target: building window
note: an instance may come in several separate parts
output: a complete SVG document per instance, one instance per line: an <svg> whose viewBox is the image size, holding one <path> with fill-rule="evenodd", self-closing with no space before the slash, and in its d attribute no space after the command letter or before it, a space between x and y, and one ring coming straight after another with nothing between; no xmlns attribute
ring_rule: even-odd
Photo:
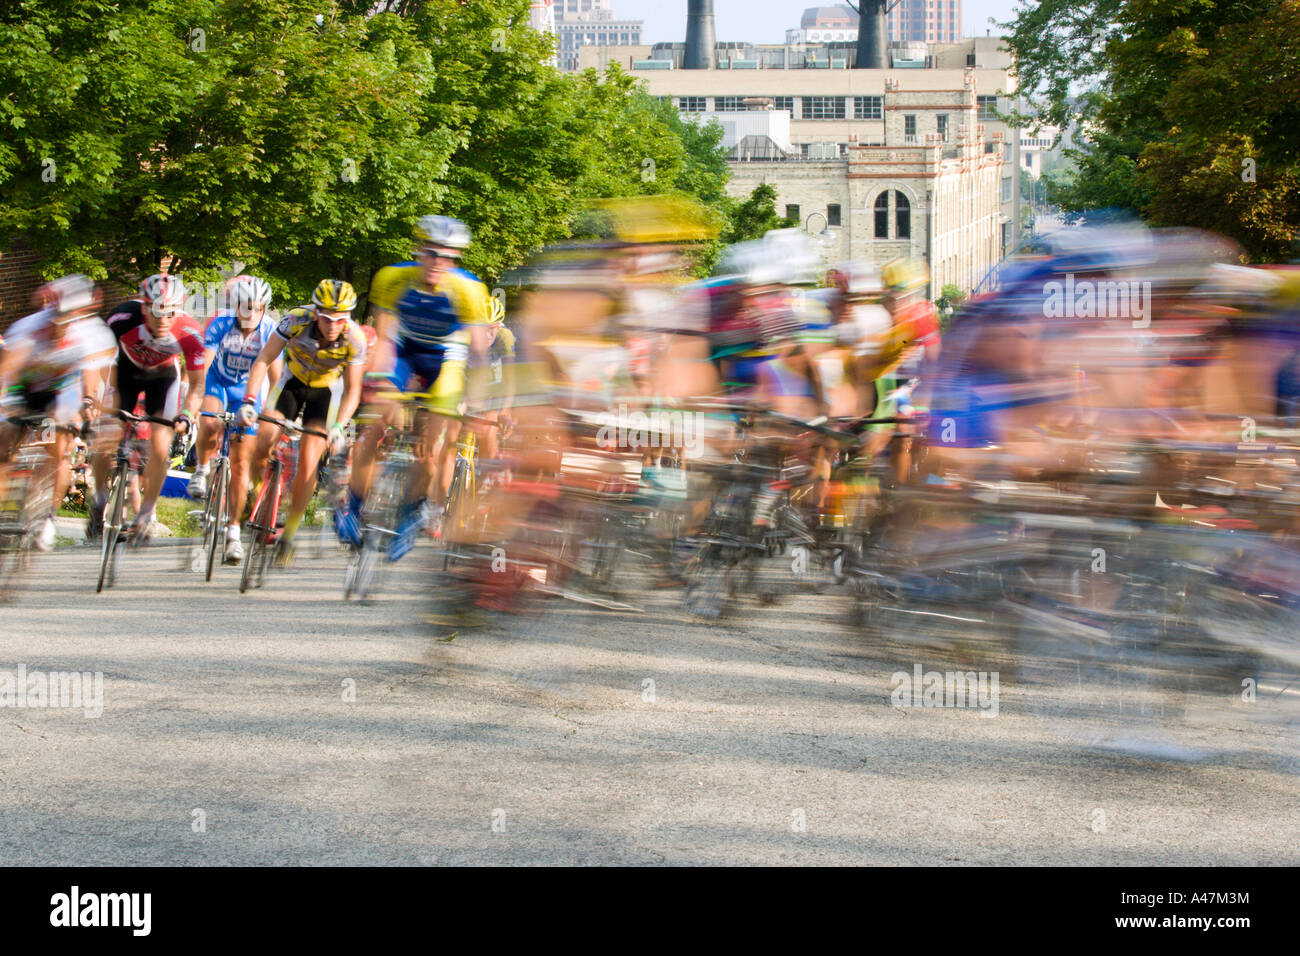
<svg viewBox="0 0 1300 956"><path fill-rule="evenodd" d="M888 191L882 191L875 202L874 209L874 237L881 239L888 238Z"/></svg>
<svg viewBox="0 0 1300 956"><path fill-rule="evenodd" d="M775 110L784 110L788 112L793 116L794 112L794 96L773 96Z"/></svg>
<svg viewBox="0 0 1300 956"><path fill-rule="evenodd" d="M878 120L883 118L883 97L877 96L856 96L854 100L854 118L860 120Z"/></svg>
<svg viewBox="0 0 1300 956"><path fill-rule="evenodd" d="M833 226L841 226L841 208L840 204L828 204L826 214L828 222L828 227Z"/></svg>
<svg viewBox="0 0 1300 956"><path fill-rule="evenodd" d="M901 191L895 191L896 219L896 239L911 239L910 226L911 222L909 201Z"/></svg>
<svg viewBox="0 0 1300 956"><path fill-rule="evenodd" d="M942 141L946 143L949 139L949 131L948 120L949 118L947 114L937 114L937 131Z"/></svg>
<svg viewBox="0 0 1300 956"><path fill-rule="evenodd" d="M720 112L739 112L744 110L743 98L738 96L720 96L715 98L715 111Z"/></svg>
<svg viewBox="0 0 1300 956"><path fill-rule="evenodd" d="M1002 185L1001 190L1001 202L1005 203L1012 201L1012 187L1013 181L1011 177L1004 177L1001 181Z"/></svg>
<svg viewBox="0 0 1300 956"><path fill-rule="evenodd" d="M687 96L679 98L679 109L681 112L694 113L699 113L707 111L707 98L700 96Z"/></svg>
<svg viewBox="0 0 1300 956"><path fill-rule="evenodd" d="M795 222L800 221L800 206L797 204L786 204L785 209L785 218L790 221Z"/></svg>
<svg viewBox="0 0 1300 956"><path fill-rule="evenodd" d="M904 115L904 143L915 143L917 130L917 118L915 114Z"/></svg>
<svg viewBox="0 0 1300 956"><path fill-rule="evenodd" d="M977 95L978 119L981 121L987 121L996 120L997 100L997 95Z"/></svg>
<svg viewBox="0 0 1300 956"><path fill-rule="evenodd" d="M801 98L802 106L801 118L807 120L841 120L845 119L845 97L836 97L815 96Z"/></svg>

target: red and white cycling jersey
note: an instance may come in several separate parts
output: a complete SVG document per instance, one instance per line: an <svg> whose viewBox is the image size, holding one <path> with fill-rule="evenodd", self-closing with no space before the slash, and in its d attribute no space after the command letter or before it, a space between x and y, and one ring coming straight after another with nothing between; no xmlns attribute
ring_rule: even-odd
<svg viewBox="0 0 1300 956"><path fill-rule="evenodd" d="M144 318L144 303L134 298L116 307L108 317L107 324L117 339L121 354L133 365L146 373L161 374L174 367L174 360L181 359L189 371L204 369L204 349L201 329L195 320L183 313L177 314L168 335L156 338L150 331Z"/></svg>

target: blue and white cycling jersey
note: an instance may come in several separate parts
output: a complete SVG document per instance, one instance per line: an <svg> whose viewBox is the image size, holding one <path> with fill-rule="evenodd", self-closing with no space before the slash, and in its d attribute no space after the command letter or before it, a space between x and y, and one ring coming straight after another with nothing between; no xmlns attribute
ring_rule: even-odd
<svg viewBox="0 0 1300 956"><path fill-rule="evenodd" d="M239 326L237 316L232 312L220 314L213 319L204 335L204 347L216 350L208 373L209 379L214 379L221 385L234 385L246 382L252 365L275 330L277 322L268 315L264 316L255 330L246 339Z"/></svg>

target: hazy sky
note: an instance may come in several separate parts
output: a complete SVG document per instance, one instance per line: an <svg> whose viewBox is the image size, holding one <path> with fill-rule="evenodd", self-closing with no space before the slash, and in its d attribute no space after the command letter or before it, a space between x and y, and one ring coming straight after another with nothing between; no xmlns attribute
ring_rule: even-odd
<svg viewBox="0 0 1300 956"><path fill-rule="evenodd" d="M766 43L782 43L787 29L796 28L803 10L813 5L834 5L841 0L825 0L820 4L799 0L714 0L718 40L723 41ZM616 16L644 20L643 43L684 40L687 0L613 0L612 7ZM991 26L987 21L990 16L1000 20L1010 20L1017 0L962 0L963 35L982 36Z"/></svg>

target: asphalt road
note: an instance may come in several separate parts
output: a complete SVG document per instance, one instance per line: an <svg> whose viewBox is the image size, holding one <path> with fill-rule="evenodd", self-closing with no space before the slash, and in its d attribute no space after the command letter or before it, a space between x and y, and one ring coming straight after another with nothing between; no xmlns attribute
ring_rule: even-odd
<svg viewBox="0 0 1300 956"><path fill-rule="evenodd" d="M158 545L130 556L116 589L93 593L97 555L81 547L41 557L18 604L0 607L0 670L103 672L102 716L53 707L0 708L0 863L13 864L1209 864L1300 864L1300 693L1283 679L1261 677L1255 701L1241 700L1249 666L1165 683L1047 655L1028 657L978 640L932 643L918 624L912 642L869 638L845 625L840 595L804 593L711 625L684 618L672 591L649 593L642 613L615 612L554 599L541 600L531 613L457 631L424 621L438 587L423 546L396 568L386 600L372 606L342 603L343 560L336 551L272 578L261 592L239 595L236 570L222 569L210 585L179 567L180 550ZM997 707L894 707L895 675L917 667L999 674Z"/></svg>

